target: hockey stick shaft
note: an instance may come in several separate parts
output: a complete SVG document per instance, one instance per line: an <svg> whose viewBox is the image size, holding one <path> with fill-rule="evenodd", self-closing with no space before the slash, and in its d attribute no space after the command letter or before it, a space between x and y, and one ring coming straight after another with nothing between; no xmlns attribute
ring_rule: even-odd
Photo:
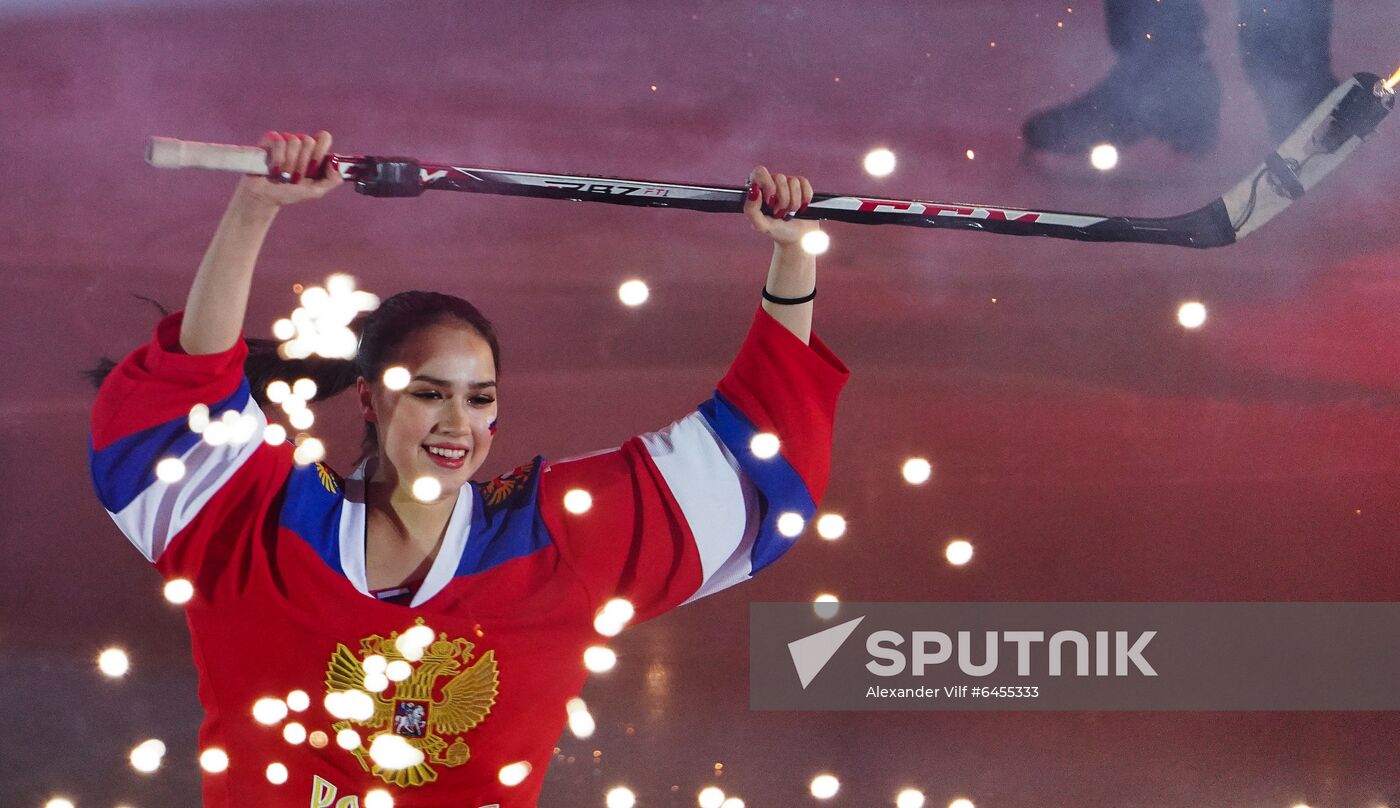
<svg viewBox="0 0 1400 808"><path fill-rule="evenodd" d="M1230 192L1195 211L1167 218L1109 216L961 203L946 203L819 193L798 217L861 224L892 224L1093 241L1150 243L1202 248L1226 246L1269 220L1338 165L1393 107L1395 93L1373 74L1358 74L1339 85L1259 169ZM410 159L331 154L326 166L356 183L357 191L370 196L416 196L430 189L731 213L743 211L746 188L671 183L600 176L544 173L426 163ZM260 148L152 138L147 147L147 162L156 167L196 167L263 175L268 174L267 153Z"/></svg>

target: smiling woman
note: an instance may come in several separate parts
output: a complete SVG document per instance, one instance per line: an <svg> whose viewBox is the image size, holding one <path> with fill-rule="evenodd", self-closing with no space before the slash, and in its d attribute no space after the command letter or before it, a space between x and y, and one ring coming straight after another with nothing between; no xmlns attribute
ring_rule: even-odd
<svg viewBox="0 0 1400 808"><path fill-rule="evenodd" d="M206 718L199 737L205 756L222 764L204 767L205 805L308 805L381 805L396 795L415 806L535 806L556 739L588 674L583 655L600 636L744 581L788 551L825 492L835 405L849 372L810 329L816 262L797 245L817 225L782 217L811 201L808 181L755 168L745 209L752 226L775 242L767 283L750 331L713 397L679 420L604 451L550 463L541 456L481 485L471 480L492 449L503 386L499 343L490 321L463 299L433 291L400 292L351 324L360 342L354 359L282 359L275 343L241 335L253 265L275 213L283 206L323 196L340 182L320 173L331 136L268 134L263 142L281 180L247 176L241 182L193 283L186 309L163 316L150 342L94 377L101 384L92 416L91 465L96 494L117 525L165 577L194 583L187 607ZM366 428L362 455L346 479L319 463L299 463L290 445L263 440L268 385L304 377L314 380L319 401L354 386ZM256 426L243 440L213 440L193 411L217 418L230 411ZM289 723L286 711L265 709L280 693L322 692ZM760 212L760 195L775 215Z"/></svg>

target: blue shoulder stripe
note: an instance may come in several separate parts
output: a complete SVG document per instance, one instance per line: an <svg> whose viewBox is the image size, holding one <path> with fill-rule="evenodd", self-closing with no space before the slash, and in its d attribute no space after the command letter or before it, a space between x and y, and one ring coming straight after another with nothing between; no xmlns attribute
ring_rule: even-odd
<svg viewBox="0 0 1400 808"><path fill-rule="evenodd" d="M344 505L343 482L323 464L317 463L293 468L286 486L286 498L281 509L280 524L300 536L337 574L344 575L340 554L339 531L342 509Z"/></svg>
<svg viewBox="0 0 1400 808"><path fill-rule="evenodd" d="M455 575L462 576L484 572L502 563L536 552L551 543L551 538L538 510L539 474L545 459L537 455L533 460L510 473L479 486L473 483L473 503L471 532Z"/></svg>
<svg viewBox="0 0 1400 808"><path fill-rule="evenodd" d="M760 493L762 501L759 529L751 555L752 575L781 557L797 540L783 536L777 529L777 518L788 511L798 513L806 523L815 515L816 507L803 480L781 454L765 460L755 457L749 445L759 430L717 390L711 399L699 405L698 409Z"/></svg>
<svg viewBox="0 0 1400 808"><path fill-rule="evenodd" d="M99 500L109 512L120 513L156 481L155 466L160 459L167 457L183 457L189 449L201 441L202 437L189 429L188 417L180 417L129 435L114 442L100 451L95 450L89 435L89 468ZM209 407L214 418L226 410L243 412L251 395L248 381L246 376L234 394Z"/></svg>

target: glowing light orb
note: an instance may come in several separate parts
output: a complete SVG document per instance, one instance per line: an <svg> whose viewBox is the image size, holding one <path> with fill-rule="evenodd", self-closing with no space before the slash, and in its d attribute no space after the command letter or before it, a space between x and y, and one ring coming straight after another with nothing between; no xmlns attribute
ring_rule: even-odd
<svg viewBox="0 0 1400 808"><path fill-rule="evenodd" d="M821 230L812 230L804 234L800 241L801 247L805 253L815 256L824 254L828 251L831 243L829 234Z"/></svg>
<svg viewBox="0 0 1400 808"><path fill-rule="evenodd" d="M224 772L228 768L229 760L227 754L220 748L212 747L203 751L199 759L200 766L205 771L212 774L216 774Z"/></svg>
<svg viewBox="0 0 1400 808"><path fill-rule="evenodd" d="M280 445L287 441L287 433L285 428L279 424L268 424L264 432L263 439L268 445L275 446Z"/></svg>
<svg viewBox="0 0 1400 808"><path fill-rule="evenodd" d="M399 682L404 681L411 677L413 669L410 663L404 660L395 660L387 664L385 674L386 678L392 682Z"/></svg>
<svg viewBox="0 0 1400 808"><path fill-rule="evenodd" d="M122 649L113 647L104 650L98 655L97 663L100 671L108 677L116 678L125 675L129 669L129 657Z"/></svg>
<svg viewBox="0 0 1400 808"><path fill-rule="evenodd" d="M822 619L830 619L836 616L840 612L839 599L834 594L824 593L816 597L813 602L813 609L815 614Z"/></svg>
<svg viewBox="0 0 1400 808"><path fill-rule="evenodd" d="M503 785L510 786L515 786L523 782L530 772L532 768L530 763L526 761L520 761L506 765L501 768L498 774L498 779Z"/></svg>
<svg viewBox="0 0 1400 808"><path fill-rule="evenodd" d="M296 379L291 388L293 395L308 401L314 398L318 389L314 380L307 377Z"/></svg>
<svg viewBox="0 0 1400 808"><path fill-rule="evenodd" d="M208 406L202 403L198 403L192 407L188 416L188 425L191 432L200 433L207 427L210 422L210 412Z"/></svg>
<svg viewBox="0 0 1400 808"><path fill-rule="evenodd" d="M342 720L350 718L352 706L348 700L346 691L332 691L325 696L323 704L327 712L336 718Z"/></svg>
<svg viewBox="0 0 1400 808"><path fill-rule="evenodd" d="M366 793L364 803L364 808L393 808L394 801L390 793L384 789L375 789Z"/></svg>
<svg viewBox="0 0 1400 808"><path fill-rule="evenodd" d="M288 711L286 703L280 699L268 697L259 699L254 705L252 710L255 720L264 725L271 726L277 724L287 717Z"/></svg>
<svg viewBox="0 0 1400 808"><path fill-rule="evenodd" d="M266 397L271 403L278 404L282 404L291 397L292 389L285 381L279 380L274 380L267 385L265 389Z"/></svg>
<svg viewBox="0 0 1400 808"><path fill-rule="evenodd" d="M295 428L299 430L305 430L311 428L315 420L315 414L309 409L300 409L289 414L288 419L289 423Z"/></svg>
<svg viewBox="0 0 1400 808"><path fill-rule="evenodd" d="M75 808L74 803L66 798L60 797L54 797L45 803L45 808Z"/></svg>
<svg viewBox="0 0 1400 808"><path fill-rule="evenodd" d="M886 148L878 148L866 153L864 160L864 170L873 177L883 177L893 173L896 163L894 152Z"/></svg>
<svg viewBox="0 0 1400 808"><path fill-rule="evenodd" d="M367 674L364 678L364 686L367 691L374 693L381 693L389 688L390 681L385 674L379 673Z"/></svg>
<svg viewBox="0 0 1400 808"><path fill-rule="evenodd" d="M277 340L285 342L294 338L296 334L296 326L289 318L280 318L273 323L272 330L274 336Z"/></svg>
<svg viewBox="0 0 1400 808"><path fill-rule="evenodd" d="M423 624L419 624L411 627L402 634L403 639L405 643L417 646L424 647L431 644L436 637L434 630L428 626Z"/></svg>
<svg viewBox="0 0 1400 808"><path fill-rule="evenodd" d="M362 662L362 666L366 674L371 675L385 673L387 666L387 659L383 656L378 654L374 654L364 658Z"/></svg>
<svg viewBox="0 0 1400 808"><path fill-rule="evenodd" d="M254 415L245 413L238 416L231 426L230 441L237 445L246 444L257 432L259 421Z"/></svg>
<svg viewBox="0 0 1400 808"><path fill-rule="evenodd" d="M902 474L907 483L918 485L926 482L931 478L932 467L928 460L916 457L906 460L902 468Z"/></svg>
<svg viewBox="0 0 1400 808"><path fill-rule="evenodd" d="M620 633L634 615L634 608L630 602L621 598L615 598L606 603L599 611L595 618L594 626L596 631L603 636L615 636Z"/></svg>
<svg viewBox="0 0 1400 808"><path fill-rule="evenodd" d="M649 297L649 289L646 283L640 280L633 279L625 282L618 287L618 297L623 304L632 307L638 306L646 302Z"/></svg>
<svg viewBox="0 0 1400 808"><path fill-rule="evenodd" d="M971 160L975 160L975 152L971 149L967 149L965 153L966 159Z"/></svg>
<svg viewBox="0 0 1400 808"><path fill-rule="evenodd" d="M286 698L286 704L292 711L301 712L309 708L310 704L310 697L305 691L299 690L293 690Z"/></svg>
<svg viewBox="0 0 1400 808"><path fill-rule="evenodd" d="M294 450L293 458L295 463L305 466L322 460L325 455L325 445L317 438L306 438Z"/></svg>
<svg viewBox="0 0 1400 808"><path fill-rule="evenodd" d="M316 749L325 748L328 744L328 737L326 733L317 729L309 735L309 744Z"/></svg>
<svg viewBox="0 0 1400 808"><path fill-rule="evenodd" d="M285 741L290 744L295 745L305 742L307 738L307 732L304 726L297 722L290 722L283 726L283 736Z"/></svg>
<svg viewBox="0 0 1400 808"><path fill-rule="evenodd" d="M755 435L751 440L749 447L754 456L760 459L770 459L778 454L781 445L779 439L775 434L766 432Z"/></svg>
<svg viewBox="0 0 1400 808"><path fill-rule="evenodd" d="M211 421L202 433L202 437L205 443L211 446L220 446L226 444L229 440L232 431L229 425L225 422L220 420Z"/></svg>
<svg viewBox="0 0 1400 808"><path fill-rule="evenodd" d="M745 804L743 800L737 797L729 797L721 804L720 808L745 808Z"/></svg>
<svg viewBox="0 0 1400 808"><path fill-rule="evenodd" d="M266 777L269 782L276 785L281 785L287 782L289 774L287 767L279 762L275 762L268 765L266 772Z"/></svg>
<svg viewBox="0 0 1400 808"><path fill-rule="evenodd" d="M899 792L896 798L896 808L923 808L925 801L925 795L917 789L907 788Z"/></svg>
<svg viewBox="0 0 1400 808"><path fill-rule="evenodd" d="M564 500L564 506L568 512L578 515L585 513L591 509L592 505L592 498L588 491L581 489L573 489L565 493Z"/></svg>
<svg viewBox="0 0 1400 808"><path fill-rule="evenodd" d="M583 656L584 664L589 671L596 673L607 672L615 667L617 659L616 653L610 649L602 646L593 646L586 649Z"/></svg>
<svg viewBox="0 0 1400 808"><path fill-rule="evenodd" d="M1197 301L1188 301L1180 305L1177 314L1177 318L1180 325L1188 329L1198 329L1206 322L1207 314L1205 306Z"/></svg>
<svg viewBox="0 0 1400 808"><path fill-rule="evenodd" d="M310 312L315 313L326 307L330 301L330 297L328 293L325 289L318 286L312 286L305 289L300 296L300 303Z"/></svg>
<svg viewBox="0 0 1400 808"><path fill-rule="evenodd" d="M337 745L346 750L354 750L359 748L361 744L361 739L359 734L355 729L346 728L337 732L335 740Z"/></svg>
<svg viewBox="0 0 1400 808"><path fill-rule="evenodd" d="M306 401L293 395L288 395L280 404L283 411L289 415L307 409L307 405Z"/></svg>
<svg viewBox="0 0 1400 808"><path fill-rule="evenodd" d="M954 800L950 803L948 808L975 808L974 804L970 799L964 798L959 798ZM1307 808L1303 806L1299 808Z"/></svg>
<svg viewBox="0 0 1400 808"><path fill-rule="evenodd" d="M435 477L426 476L417 478L412 485L412 495L421 502L430 502L440 498L442 491L442 485Z"/></svg>
<svg viewBox="0 0 1400 808"><path fill-rule="evenodd" d="M844 535L847 525L846 520L839 514L830 513L821 516L817 522L816 528L819 536L826 540L835 540L840 538Z"/></svg>
<svg viewBox="0 0 1400 808"><path fill-rule="evenodd" d="M809 787L812 795L819 799L828 799L836 795L839 789L839 781L835 776L828 774L823 774L813 778Z"/></svg>
<svg viewBox="0 0 1400 808"><path fill-rule="evenodd" d="M801 534L805 526L805 521L800 514L793 512L786 512L781 514L777 521L777 528L780 534L789 538L794 538Z"/></svg>
<svg viewBox="0 0 1400 808"><path fill-rule="evenodd" d="M712 785L701 790L697 797L699 808L720 808L725 798L725 793L719 788Z"/></svg>
<svg viewBox="0 0 1400 808"><path fill-rule="evenodd" d="M156 464L155 475L161 482L172 483L179 481L185 476L186 470L185 464L178 458L169 457L161 460Z"/></svg>
<svg viewBox="0 0 1400 808"><path fill-rule="evenodd" d="M156 739L151 739L143 742L132 749L129 755L130 764L136 771L144 773L153 773L158 769L166 750L164 743Z"/></svg>
<svg viewBox="0 0 1400 808"><path fill-rule="evenodd" d="M569 728L576 738L585 739L591 736L596 728L596 723L583 700L576 697L568 702L566 706Z"/></svg>
<svg viewBox="0 0 1400 808"><path fill-rule="evenodd" d="M345 695L348 718L361 722L366 722L372 718L375 710L375 701L369 694L362 690L349 690Z"/></svg>
<svg viewBox="0 0 1400 808"><path fill-rule="evenodd" d="M397 391L405 388L411 380L411 374L407 368L400 366L393 366L386 369L383 374L382 379L384 386L388 389Z"/></svg>
<svg viewBox="0 0 1400 808"><path fill-rule="evenodd" d="M971 543L964 539L957 539L949 542L945 549L945 556L949 563L958 566L966 565L971 559L973 555L973 547Z"/></svg>
<svg viewBox="0 0 1400 808"><path fill-rule="evenodd" d="M1104 143L1093 147L1090 153L1090 162L1093 167L1101 171L1111 170L1117 166L1119 159L1118 150L1112 144Z"/></svg>
<svg viewBox="0 0 1400 808"><path fill-rule="evenodd" d="M425 758L423 751L414 747L405 739L395 734L386 732L375 737L370 746L369 755L376 764L385 769L400 770L416 766L424 762Z"/></svg>
<svg viewBox="0 0 1400 808"><path fill-rule="evenodd" d="M168 581L164 588L164 596L168 602L177 605L183 605L193 598L194 588L190 581L180 578Z"/></svg>
<svg viewBox="0 0 1400 808"><path fill-rule="evenodd" d="M634 808L636 801L635 794L629 789L625 787L619 786L611 789L607 792L605 800L606 808Z"/></svg>

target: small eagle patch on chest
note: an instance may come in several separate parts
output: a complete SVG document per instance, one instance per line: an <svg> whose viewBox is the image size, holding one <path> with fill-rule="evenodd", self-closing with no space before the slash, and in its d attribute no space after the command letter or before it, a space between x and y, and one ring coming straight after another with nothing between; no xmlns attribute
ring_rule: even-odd
<svg viewBox="0 0 1400 808"><path fill-rule="evenodd" d="M481 491L484 503L489 507L514 507L523 498L536 469L537 459L519 466L510 473L491 480L482 486Z"/></svg>

